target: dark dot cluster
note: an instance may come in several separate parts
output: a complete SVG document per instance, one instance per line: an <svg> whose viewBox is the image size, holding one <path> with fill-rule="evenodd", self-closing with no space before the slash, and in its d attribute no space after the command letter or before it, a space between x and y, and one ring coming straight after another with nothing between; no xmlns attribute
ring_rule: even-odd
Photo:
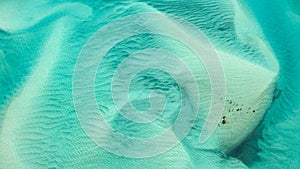
<svg viewBox="0 0 300 169"><path fill-rule="evenodd" d="M225 100L227 105L228 105L229 108L227 109L230 114L240 113L240 111L244 110L248 115L249 113L250 112L255 113L257 110L250 107L249 106L247 110L247 108L244 104L236 101L234 101L230 99L226 98ZM221 123L224 124L226 124L228 122L225 115L224 117L223 115ZM242 97L239 97L239 101L241 98Z"/></svg>
<svg viewBox="0 0 300 169"><path fill-rule="evenodd" d="M226 124L226 116L223 116L222 123L222 124Z"/></svg>
<svg viewBox="0 0 300 169"><path fill-rule="evenodd" d="M232 107L230 108L229 108L228 112L241 111L243 110L244 105L243 103L239 103L231 100L232 99L226 99L226 103L229 105L233 105L229 107ZM253 113L257 111L255 109L254 108L252 111ZM253 108L249 107L248 110L250 110ZM249 111L246 112L249 113ZM239 99L241 98L240 96Z"/></svg>

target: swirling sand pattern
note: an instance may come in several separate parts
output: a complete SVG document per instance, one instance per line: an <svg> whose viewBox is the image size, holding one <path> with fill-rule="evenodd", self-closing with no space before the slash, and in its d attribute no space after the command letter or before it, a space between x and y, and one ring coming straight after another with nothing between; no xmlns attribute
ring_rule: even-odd
<svg viewBox="0 0 300 169"><path fill-rule="evenodd" d="M204 168L265 168L269 166L281 168L282 164L291 168L299 168L299 143L293 138L299 138L295 129L299 129L299 76L297 56L300 50L295 47L298 42L299 18L297 2L291 0L284 5L274 0L273 10L264 10L268 7L268 0L256 5L257 1L228 1L206 0L190 3L171 1L167 3L158 1L140 2L136 1L96 2L53 2L32 0L19 4L15 1L0 1L0 16L5 16L0 21L0 126L0 168ZM164 92L169 102L164 115L156 121L155 125L140 126L123 118L119 113L110 113L111 104L102 96L111 95L104 87L109 85L113 74L121 59L138 50L157 47L163 48L182 58L190 70L194 71L199 86L200 104L197 118L189 134L174 148L162 154L153 157L140 159L123 157L107 152L87 136L77 117L72 98L72 85L74 69L81 50L93 33L108 23L118 18L142 12L159 12L178 16L193 24L205 34L215 47L223 67L226 81L226 97L220 97L225 103L224 111L215 132L205 144L199 144L199 136L209 109L211 96L209 78L204 65L194 59L190 59L194 54L190 49L174 39L158 35L145 34L125 39L109 51L97 71L94 89L99 109L103 111L103 115L118 132L132 136L147 137L159 134L172 125L177 116L173 111L177 111L176 102L183 97L179 94L183 89L171 76L156 69L148 69L133 78L133 84L148 84L148 89L159 89ZM141 111L150 103L139 96L138 92L146 90L142 86L133 86L134 92L130 93L134 106ZM250 135L262 119L263 122L253 135ZM272 97L277 86L277 98ZM275 11L287 14L278 16ZM284 24L278 26L278 19ZM263 117L268 107L270 111ZM248 136L252 137L242 144ZM291 22L284 20L290 18ZM269 107L275 98L274 103ZM248 152L252 152L250 157Z"/></svg>

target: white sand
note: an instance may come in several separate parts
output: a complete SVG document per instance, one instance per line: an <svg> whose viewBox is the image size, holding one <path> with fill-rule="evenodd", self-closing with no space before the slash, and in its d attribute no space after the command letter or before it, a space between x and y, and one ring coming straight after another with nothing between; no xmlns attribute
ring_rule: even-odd
<svg viewBox="0 0 300 169"><path fill-rule="evenodd" d="M52 34L45 44L39 62L36 66L27 80L21 92L16 96L15 95L10 104L7 108L6 112L4 112L5 116L3 121L1 133L0 138L0 150L1 156L7 164L4 165L16 168L22 168L21 162L18 157L16 153L15 147L17 142L15 136L15 132L18 128L22 126L23 122L27 120L27 115L32 111L31 108L34 103L33 99L41 94L40 92L46 84L49 73L55 64L56 58L59 54L64 31L64 24L63 19L55 23Z"/></svg>

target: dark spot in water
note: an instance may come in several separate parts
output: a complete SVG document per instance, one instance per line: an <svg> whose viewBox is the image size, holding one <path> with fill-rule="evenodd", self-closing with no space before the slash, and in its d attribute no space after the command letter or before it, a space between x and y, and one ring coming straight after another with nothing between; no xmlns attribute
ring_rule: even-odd
<svg viewBox="0 0 300 169"><path fill-rule="evenodd" d="M0 28L0 34L7 35L11 34L10 33Z"/></svg>
<svg viewBox="0 0 300 169"><path fill-rule="evenodd" d="M223 119L227 118L225 117L227 116L223 116Z"/></svg>
<svg viewBox="0 0 300 169"><path fill-rule="evenodd" d="M219 27L218 30L220 31L224 31L228 29L227 27Z"/></svg>
<svg viewBox="0 0 300 169"><path fill-rule="evenodd" d="M254 113L255 111L256 110L251 111Z"/></svg>
<svg viewBox="0 0 300 169"><path fill-rule="evenodd" d="M281 89L276 88L273 94L273 98L272 99L273 101L278 98L280 97L282 91L281 90Z"/></svg>
<svg viewBox="0 0 300 169"><path fill-rule="evenodd" d="M223 119L222 122L222 124L225 124L226 123L226 119Z"/></svg>
<svg viewBox="0 0 300 169"><path fill-rule="evenodd" d="M239 111L239 109L236 109L236 111Z"/></svg>

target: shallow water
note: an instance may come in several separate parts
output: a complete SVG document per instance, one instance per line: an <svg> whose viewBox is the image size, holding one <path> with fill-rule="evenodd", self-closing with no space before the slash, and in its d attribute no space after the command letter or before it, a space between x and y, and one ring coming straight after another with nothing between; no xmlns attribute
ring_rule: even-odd
<svg viewBox="0 0 300 169"><path fill-rule="evenodd" d="M12 1L0 1L0 168L249 168L300 168L300 135L299 131L300 123L300 64L298 59L300 52L300 3L295 0L280 1L234 0L229 1L203 0L188 3L179 1L162 2L158 1L117 1L113 2L59 1L55 2L30 0L25 2ZM149 12L136 22L135 18L127 20L121 18ZM153 23L153 12L161 15L157 21ZM117 42L110 49L108 43ZM103 58L98 57L108 48ZM177 16L182 20L176 20L170 16ZM194 28L201 31L205 36L196 32ZM133 36L127 36L130 32L137 33ZM111 33L100 33L104 29ZM207 136L203 144L200 139Z"/></svg>

